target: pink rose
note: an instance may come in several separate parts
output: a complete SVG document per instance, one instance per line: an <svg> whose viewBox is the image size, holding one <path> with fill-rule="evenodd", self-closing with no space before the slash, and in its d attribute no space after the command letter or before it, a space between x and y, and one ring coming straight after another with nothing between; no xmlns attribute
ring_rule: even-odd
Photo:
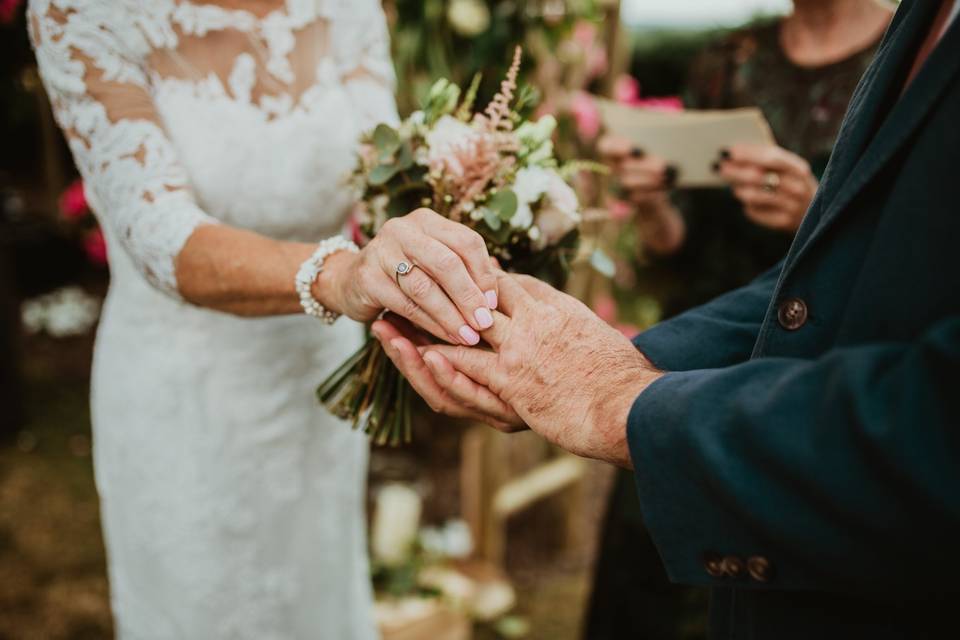
<svg viewBox="0 0 960 640"><path fill-rule="evenodd" d="M8 24L12 22L23 0L0 0L0 24Z"/></svg>
<svg viewBox="0 0 960 640"><path fill-rule="evenodd" d="M588 141L595 139L600 132L601 124L601 118L599 110L592 96L585 92L579 91L574 94L571 100L570 107L571 112L575 120L578 133L583 140Z"/></svg>
<svg viewBox="0 0 960 640"><path fill-rule="evenodd" d="M97 228L90 231L83 239L83 248L89 261L98 266L104 266L108 264L107 246L101 229Z"/></svg>
<svg viewBox="0 0 960 640"><path fill-rule="evenodd" d="M70 221L74 221L82 219L89 215L90 211L85 195L83 181L78 179L65 189L60 198L60 211L63 218Z"/></svg>

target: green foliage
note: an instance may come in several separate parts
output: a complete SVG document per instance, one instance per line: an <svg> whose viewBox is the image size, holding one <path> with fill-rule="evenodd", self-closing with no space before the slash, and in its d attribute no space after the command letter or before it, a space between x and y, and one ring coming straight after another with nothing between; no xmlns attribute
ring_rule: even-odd
<svg viewBox="0 0 960 640"><path fill-rule="evenodd" d="M457 108L461 91L458 85L442 77L434 82L423 101L422 106L425 116L425 122L428 127L444 116L451 114Z"/></svg>
<svg viewBox="0 0 960 640"><path fill-rule="evenodd" d="M499 191L488 199L487 204L487 208L496 214L499 219L505 222L509 222L515 214L519 206L518 199L515 192L509 189L504 189Z"/></svg>
<svg viewBox="0 0 960 640"><path fill-rule="evenodd" d="M514 47L536 41L545 43L548 48L556 44L567 34L578 19L599 20L602 14L598 0L471 0L465 3L461 0L395 0L393 32L393 55L398 77L398 101L402 113L409 113L424 103L435 77L448 78L456 86L466 86L479 72L484 74L478 84L476 95L481 104L490 99L499 89L499 82L509 65ZM474 24L465 24L456 11L464 4L472 5ZM527 57L520 78L533 67L534 61Z"/></svg>

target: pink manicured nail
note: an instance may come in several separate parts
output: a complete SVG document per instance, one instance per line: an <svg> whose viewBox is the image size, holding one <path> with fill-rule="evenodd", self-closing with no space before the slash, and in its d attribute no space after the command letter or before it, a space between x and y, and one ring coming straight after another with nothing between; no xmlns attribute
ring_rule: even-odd
<svg viewBox="0 0 960 640"><path fill-rule="evenodd" d="M498 305L498 297L496 291L491 290L484 293L487 304L490 309L496 309Z"/></svg>
<svg viewBox="0 0 960 640"><path fill-rule="evenodd" d="M494 321L492 315L488 309L482 307L475 310L474 315L479 327L483 330L490 328L492 326Z"/></svg>
<svg viewBox="0 0 960 640"><path fill-rule="evenodd" d="M464 325L459 329L459 333L463 340L470 346L476 346L480 341L480 337L469 325Z"/></svg>

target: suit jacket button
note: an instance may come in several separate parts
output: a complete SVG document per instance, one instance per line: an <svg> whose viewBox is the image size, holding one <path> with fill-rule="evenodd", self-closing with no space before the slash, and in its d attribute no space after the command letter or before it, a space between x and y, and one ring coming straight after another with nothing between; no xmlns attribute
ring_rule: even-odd
<svg viewBox="0 0 960 640"><path fill-rule="evenodd" d="M761 583L767 583L774 577L774 570L773 566L767 558L762 556L753 556L747 559L747 569L752 579Z"/></svg>
<svg viewBox="0 0 960 640"><path fill-rule="evenodd" d="M714 553L705 553L703 559L703 563L706 573L713 578L721 578L725 576L725 572L722 558L718 555Z"/></svg>
<svg viewBox="0 0 960 640"><path fill-rule="evenodd" d="M806 322L808 318L808 309L806 303L802 300L798 298L790 298L785 300L779 305L778 312L778 323L785 329L789 331L794 331L800 329Z"/></svg>
<svg viewBox="0 0 960 640"><path fill-rule="evenodd" d="M724 572L726 575L732 578L738 578L744 575L745 571L745 566L743 561L741 558L734 556L728 556L723 559L722 564Z"/></svg>

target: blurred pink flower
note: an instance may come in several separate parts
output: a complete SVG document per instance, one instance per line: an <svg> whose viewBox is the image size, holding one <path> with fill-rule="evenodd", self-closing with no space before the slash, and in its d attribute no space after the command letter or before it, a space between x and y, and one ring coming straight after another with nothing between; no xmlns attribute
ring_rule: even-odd
<svg viewBox="0 0 960 640"><path fill-rule="evenodd" d="M347 225L351 241L361 247L365 245L368 240L363 233L358 217L370 215L366 208L366 203L356 203L352 216L348 216Z"/></svg>
<svg viewBox="0 0 960 640"><path fill-rule="evenodd" d="M643 98L637 101L634 106L639 108L656 110L670 112L680 112L684 110L684 106L682 100L677 96L668 96L664 97Z"/></svg>
<svg viewBox="0 0 960 640"><path fill-rule="evenodd" d="M572 38L581 48L585 50L591 47L595 43L597 35L597 25L587 20L581 19L576 22L572 31Z"/></svg>
<svg viewBox="0 0 960 640"><path fill-rule="evenodd" d="M8 24L12 22L18 9L22 3L22 0L0 0L0 24Z"/></svg>
<svg viewBox="0 0 960 640"><path fill-rule="evenodd" d="M677 96L641 98L640 84L635 78L629 75L622 75L617 80L614 87L614 98L617 102L631 107L674 112L683 111L684 107L681 99Z"/></svg>
<svg viewBox="0 0 960 640"><path fill-rule="evenodd" d="M603 295L596 298L593 303L593 310L596 315L609 324L615 324L618 313L617 303L611 296Z"/></svg>
<svg viewBox="0 0 960 640"><path fill-rule="evenodd" d="M594 47L590 52L587 58L587 73L590 78L595 78L604 75L608 68L608 58L606 49L599 47Z"/></svg>
<svg viewBox="0 0 960 640"><path fill-rule="evenodd" d="M600 132L601 124L601 118L599 110L593 97L589 94L580 90L574 94L571 100L570 107L571 112L575 120L578 133L583 140L588 141L595 139Z"/></svg>
<svg viewBox="0 0 960 640"><path fill-rule="evenodd" d="M615 81L614 92L614 98L616 102L627 105L634 105L640 98L640 85L636 78L629 75L622 75Z"/></svg>
<svg viewBox="0 0 960 640"><path fill-rule="evenodd" d="M615 330L616 329L627 338L632 339L636 336L641 332L640 328L634 325L618 323L614 325Z"/></svg>
<svg viewBox="0 0 960 640"><path fill-rule="evenodd" d="M572 40L581 52L585 61L587 74L592 78L602 75L606 72L608 65L607 49L598 42L598 24L585 20L579 20L574 26L572 34Z"/></svg>
<svg viewBox="0 0 960 640"><path fill-rule="evenodd" d="M77 179L67 187L61 195L59 204L61 216L65 219L71 221L75 221L84 218L89 215L90 211L85 194L83 180Z"/></svg>
<svg viewBox="0 0 960 640"><path fill-rule="evenodd" d="M624 200L616 198L608 198L606 204L607 209L611 218L615 221L621 222L629 218L633 212L633 208L631 204Z"/></svg>
<svg viewBox="0 0 960 640"><path fill-rule="evenodd" d="M97 228L90 231L84 238L83 243L83 247L89 261L98 266L104 266L108 264L107 246L101 229Z"/></svg>

